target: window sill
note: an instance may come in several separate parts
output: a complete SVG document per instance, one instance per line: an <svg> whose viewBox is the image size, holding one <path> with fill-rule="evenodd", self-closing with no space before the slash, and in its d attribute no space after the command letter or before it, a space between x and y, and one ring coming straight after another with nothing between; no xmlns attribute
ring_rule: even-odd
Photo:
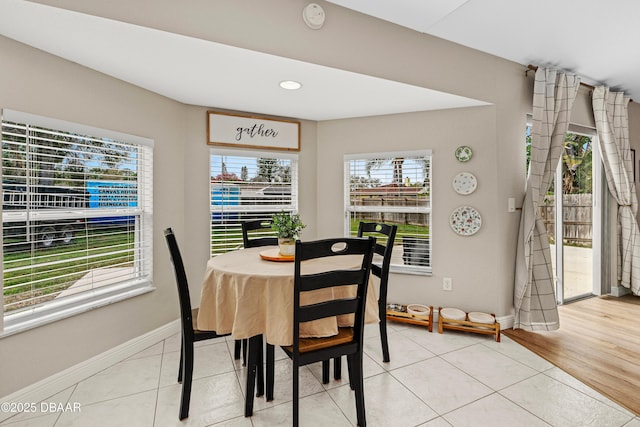
<svg viewBox="0 0 640 427"><path fill-rule="evenodd" d="M430 268L411 267L403 266L397 266L391 265L389 269L390 273L400 274L413 275L428 276L432 276L432 269Z"/></svg>
<svg viewBox="0 0 640 427"><path fill-rule="evenodd" d="M98 289L92 292L86 292L74 297L66 298L59 302L55 302L17 313L5 315L4 328L0 333L0 338L10 336L85 312L144 294L155 290L150 279L140 279L140 280Z"/></svg>

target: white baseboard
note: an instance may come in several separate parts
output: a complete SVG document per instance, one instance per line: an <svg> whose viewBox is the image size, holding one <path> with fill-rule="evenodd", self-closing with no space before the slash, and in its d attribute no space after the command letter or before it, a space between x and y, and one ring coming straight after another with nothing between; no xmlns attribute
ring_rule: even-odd
<svg viewBox="0 0 640 427"><path fill-rule="evenodd" d="M628 288L620 286L613 286L612 285L610 294L615 297L619 297L631 294L631 290Z"/></svg>
<svg viewBox="0 0 640 427"><path fill-rule="evenodd" d="M508 315L506 316L500 316L496 318L497 322L500 323L500 328L501 330L510 329L513 327L514 323L514 315Z"/></svg>
<svg viewBox="0 0 640 427"><path fill-rule="evenodd" d="M180 321L176 320L139 337L133 339L98 355L64 370L4 397L0 398L0 402L19 403L29 402L38 403L59 392L133 355L175 334L180 332ZM0 422L16 414L0 412Z"/></svg>

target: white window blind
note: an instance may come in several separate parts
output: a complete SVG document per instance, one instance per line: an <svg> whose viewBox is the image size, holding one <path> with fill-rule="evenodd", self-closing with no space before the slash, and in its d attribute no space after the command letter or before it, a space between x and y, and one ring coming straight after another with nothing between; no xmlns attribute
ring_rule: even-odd
<svg viewBox="0 0 640 427"><path fill-rule="evenodd" d="M359 222L380 222L398 226L391 262L392 271L402 272L431 273L432 257L431 233L432 189L431 177L432 159L430 150L406 152L358 154L345 156L345 235L356 236Z"/></svg>
<svg viewBox="0 0 640 427"><path fill-rule="evenodd" d="M275 213L282 211L298 212L298 163L296 154L214 149L210 155L210 203L211 225L211 255L215 256L239 248L243 246L241 223L248 220L269 219ZM264 235L275 236L275 232L267 231Z"/></svg>
<svg viewBox="0 0 640 427"><path fill-rule="evenodd" d="M3 261L4 333L21 330L151 290L152 219L152 141L146 139L12 111L4 110L2 124Z"/></svg>

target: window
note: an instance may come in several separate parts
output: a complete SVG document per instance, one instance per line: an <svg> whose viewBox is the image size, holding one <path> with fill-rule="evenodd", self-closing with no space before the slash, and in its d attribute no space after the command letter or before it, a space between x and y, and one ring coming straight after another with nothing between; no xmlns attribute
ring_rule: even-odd
<svg viewBox="0 0 640 427"><path fill-rule="evenodd" d="M431 273L432 260L431 227L432 194L431 171L431 151L425 151L345 155L345 234L356 236L359 222L381 222L398 225L390 269L397 272Z"/></svg>
<svg viewBox="0 0 640 427"><path fill-rule="evenodd" d="M0 335L7 335L151 290L152 217L152 140L7 110L3 110L2 143L3 245L3 328Z"/></svg>
<svg viewBox="0 0 640 427"><path fill-rule="evenodd" d="M210 203L211 225L211 255L215 256L239 248L243 246L241 223L248 220L269 219L275 213L282 211L297 212L298 208L297 186L298 178L298 163L296 154L215 149L210 152Z"/></svg>

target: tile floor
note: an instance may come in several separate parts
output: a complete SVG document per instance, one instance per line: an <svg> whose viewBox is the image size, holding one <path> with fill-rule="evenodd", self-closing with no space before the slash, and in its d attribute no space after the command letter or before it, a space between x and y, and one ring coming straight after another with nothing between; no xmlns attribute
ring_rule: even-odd
<svg viewBox="0 0 640 427"><path fill-rule="evenodd" d="M365 364L365 394L368 425L374 427L509 426L613 426L640 427L640 419L503 335L501 344L491 337L451 331L430 333L424 328L390 323L391 363L383 364L376 325L367 328ZM46 402L80 406L79 412L21 414L2 422L1 426L91 426L218 426L241 427L286 426L291 424L291 364L283 353L277 353L275 400L268 403L262 398L256 398L253 418L243 417L245 370L232 356L234 341L222 339L197 343L190 417L183 422L178 421L178 407L181 387L176 381L179 352L179 336L175 335L49 398ZM321 384L320 364L301 369L301 426L355 426L355 409L354 396L346 380L332 382L325 386Z"/></svg>

